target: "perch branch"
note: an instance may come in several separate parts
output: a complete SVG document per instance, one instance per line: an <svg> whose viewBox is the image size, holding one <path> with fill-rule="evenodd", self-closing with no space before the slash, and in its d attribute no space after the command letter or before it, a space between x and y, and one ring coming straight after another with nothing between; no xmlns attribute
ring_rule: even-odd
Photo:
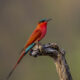
<svg viewBox="0 0 80 80"><path fill-rule="evenodd" d="M69 67L65 58L65 51L64 50L59 48L59 46L55 43L47 43L49 44L41 45L43 44L35 45L34 47L30 52L29 54L32 56L36 57L41 56L49 56L54 59L54 60L56 67L57 72L59 75L60 80L72 80L72 78Z"/></svg>

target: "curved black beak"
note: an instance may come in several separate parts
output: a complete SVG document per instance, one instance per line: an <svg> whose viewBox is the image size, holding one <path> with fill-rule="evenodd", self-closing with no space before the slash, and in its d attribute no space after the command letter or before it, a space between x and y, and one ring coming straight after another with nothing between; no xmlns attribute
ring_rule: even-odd
<svg viewBox="0 0 80 80"><path fill-rule="evenodd" d="M52 20L52 18L50 18L46 20L48 22Z"/></svg>

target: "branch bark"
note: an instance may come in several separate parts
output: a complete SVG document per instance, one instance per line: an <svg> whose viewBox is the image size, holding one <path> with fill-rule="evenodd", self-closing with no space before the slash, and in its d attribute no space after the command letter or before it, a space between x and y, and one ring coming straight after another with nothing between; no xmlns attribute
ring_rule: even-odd
<svg viewBox="0 0 80 80"><path fill-rule="evenodd" d="M49 44L41 45L43 44L36 45L34 46L32 50L31 50L29 54L31 54L29 55L34 57L43 56L49 56L54 59L54 64L55 62L57 72L59 76L60 80L72 80L72 78L69 67L65 58L65 51L64 50L59 48L59 46L55 43L47 43Z"/></svg>

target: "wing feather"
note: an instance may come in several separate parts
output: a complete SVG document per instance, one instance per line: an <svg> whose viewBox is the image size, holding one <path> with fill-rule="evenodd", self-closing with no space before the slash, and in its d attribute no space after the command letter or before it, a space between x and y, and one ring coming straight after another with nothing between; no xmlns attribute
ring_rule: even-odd
<svg viewBox="0 0 80 80"><path fill-rule="evenodd" d="M35 30L30 37L27 42L24 48L25 49L31 44L36 41L39 40L37 39L41 36L41 32L38 28L38 30Z"/></svg>

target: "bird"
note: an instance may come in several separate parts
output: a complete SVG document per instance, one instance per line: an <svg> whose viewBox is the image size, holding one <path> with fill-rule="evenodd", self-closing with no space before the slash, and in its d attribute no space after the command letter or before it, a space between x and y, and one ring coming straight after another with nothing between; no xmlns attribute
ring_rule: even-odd
<svg viewBox="0 0 80 80"><path fill-rule="evenodd" d="M8 75L6 80L8 80L16 68L17 66L25 55L27 54L29 50L33 48L34 45L38 43L45 37L47 30L47 23L53 19L50 18L48 19L42 19L38 22L37 26L34 31L33 31L31 35L27 41L24 47L21 52L21 54L19 58L14 66Z"/></svg>

